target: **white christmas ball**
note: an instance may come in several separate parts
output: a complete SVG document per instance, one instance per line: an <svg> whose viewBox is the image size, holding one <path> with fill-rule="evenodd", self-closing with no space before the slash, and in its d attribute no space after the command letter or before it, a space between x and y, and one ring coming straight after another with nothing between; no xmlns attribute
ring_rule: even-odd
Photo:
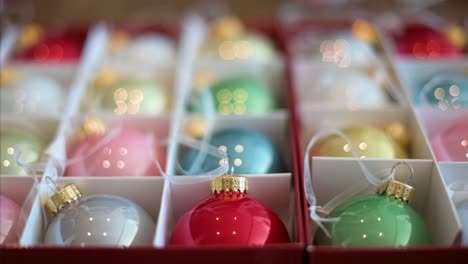
<svg viewBox="0 0 468 264"><path fill-rule="evenodd" d="M45 244L52 245L75 246L86 246L90 245L97 246L134 246L151 245L152 243L155 230L155 223L151 216L138 205L122 197L106 195L97 195L87 197L81 200L79 206L68 208L57 214L48 226L45 236Z"/></svg>
<svg viewBox="0 0 468 264"><path fill-rule="evenodd" d="M18 113L37 113L58 114L62 111L64 102L64 96L59 82L53 79L44 76L36 75L31 76L25 76L5 85L0 91L1 95L1 112Z"/></svg>
<svg viewBox="0 0 468 264"><path fill-rule="evenodd" d="M380 107L384 105L388 105L390 101L387 95L379 83L359 70L350 69L336 70L329 69L323 71L318 80L310 81L302 84L302 87L306 87L314 84L317 85L309 89L303 89L303 94L300 96L301 100L317 102L321 104L332 105L338 105L351 108L358 107Z"/></svg>
<svg viewBox="0 0 468 264"><path fill-rule="evenodd" d="M175 49L174 44L170 39L159 34L145 34L136 37L114 55L114 59L121 63L139 66L152 65L163 65L174 62L176 50Z"/></svg>
<svg viewBox="0 0 468 264"><path fill-rule="evenodd" d="M352 65L357 66L369 66L375 64L377 57L371 46L365 42L353 36L351 32L336 32L338 33L315 34L311 34L297 41L295 48L295 51L298 55L307 57L315 61L319 61L325 63L335 64L341 67L347 67Z"/></svg>

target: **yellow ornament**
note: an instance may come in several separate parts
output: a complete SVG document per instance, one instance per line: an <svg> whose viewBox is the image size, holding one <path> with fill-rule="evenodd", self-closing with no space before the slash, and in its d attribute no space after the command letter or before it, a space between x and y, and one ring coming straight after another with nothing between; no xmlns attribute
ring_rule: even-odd
<svg viewBox="0 0 468 264"><path fill-rule="evenodd" d="M394 159L403 159L408 157L407 153L403 150L399 144L395 142L392 138L383 131L377 128L369 126L358 126L356 127L348 127L341 130L350 140L360 158L371 158ZM330 135L319 143L318 147L313 150L313 156L349 157L353 157L352 148L344 139L336 135Z"/></svg>
<svg viewBox="0 0 468 264"><path fill-rule="evenodd" d="M215 38L219 41L227 40L231 39L235 39L237 38L244 33L244 28L241 20L236 17L232 16L226 16L224 17L218 18L214 23L212 27L212 33Z"/></svg>
<svg viewBox="0 0 468 264"><path fill-rule="evenodd" d="M94 89L99 90L105 89L113 85L117 80L117 75L112 71L108 69L103 69L97 76L94 81L94 83L93 85Z"/></svg>
<svg viewBox="0 0 468 264"><path fill-rule="evenodd" d="M400 122L395 121L388 124L384 127L384 132L388 135L397 143L404 149L408 147L410 141L410 137L407 128Z"/></svg>

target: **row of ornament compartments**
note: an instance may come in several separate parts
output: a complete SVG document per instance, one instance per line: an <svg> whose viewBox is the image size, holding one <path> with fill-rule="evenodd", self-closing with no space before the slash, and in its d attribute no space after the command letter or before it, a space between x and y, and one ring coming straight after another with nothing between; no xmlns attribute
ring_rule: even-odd
<svg viewBox="0 0 468 264"><path fill-rule="evenodd" d="M60 187L73 182L80 188L85 197L92 195L117 195L131 200L147 211L157 223L152 246L161 247L169 246L171 233L178 219L198 202L210 195L208 176L180 176L177 181L162 177L59 177L54 180ZM370 160L363 160L367 168L373 173L389 172L392 167L399 162L405 162L413 168L414 174L410 177L407 170L397 169L396 178L407 182L416 189L415 198L410 204L422 217L428 227L434 246L448 246L457 245L457 240L461 235L462 226L448 195L436 164L430 160ZM43 204L55 191L44 177L39 185L35 185L35 180L28 176L3 176L0 180L0 192L19 204L23 204L23 218L19 229L21 233L19 246L43 246L44 227L53 219L51 215L43 214ZM307 208L300 209L298 194L304 191L292 188L293 174L285 173L281 174L257 175L246 175L249 180L249 195L258 199L270 207L280 218L286 226L292 242L298 242L297 225L301 223L297 217L305 217L306 231L306 236L313 236L316 228L315 224L308 219L308 214L300 211L308 212ZM317 204L322 205L363 178L361 169L354 159L314 157L312 167L312 185L321 187L314 189L317 199ZM26 198L33 188L39 192L29 198L28 203L24 203Z"/></svg>
<svg viewBox="0 0 468 264"><path fill-rule="evenodd" d="M409 104L415 108L425 107L415 103L414 93L420 88L424 81L429 79L437 73L450 72L462 72L468 70L468 60L458 62L441 60L426 62L411 60L397 60L393 66L396 70L396 77L389 73L388 69L376 68L377 65L364 67L358 66L340 69L329 65L325 65L311 61L301 65L301 72L294 72L292 90L296 95L298 108L307 108L319 105L325 108L340 109L340 108L352 110L360 106L337 105L334 103L320 100L320 98L316 98L311 101L309 96L302 96L303 93L312 94L319 91L319 86L312 83L304 87L299 80L307 75L314 74L319 75L320 72L329 71L336 72L337 77L341 71L354 70L365 72L374 69L383 72L384 80L381 87L390 101L390 105L383 105L377 108L385 108L389 106L405 105ZM251 65L243 63L205 63L197 64L193 77L195 81L199 76L219 80L244 76L251 76L267 85L272 91L279 110L287 108L287 90L286 78L283 63L269 65ZM72 87L73 78L76 69L72 67L55 67L32 65L13 64L13 68L22 75L28 72L36 72L56 80L61 83L62 87ZM68 96L62 104L64 108L78 100L81 106L80 112L92 114L106 113L106 110L99 109L89 103L95 101L91 98L96 95L93 86L93 80L89 80L84 95L75 97ZM174 89L170 89L173 77L165 79L166 94L169 102L164 112L172 112L177 106L181 99ZM59 118L59 113L37 113L30 114ZM13 113L17 115L27 115L28 113ZM320 80L320 76L317 76L316 80ZM148 115L136 113L135 115ZM196 88L192 87L194 93ZM68 94L72 92L68 89Z"/></svg>
<svg viewBox="0 0 468 264"><path fill-rule="evenodd" d="M210 183L210 178L206 176L178 176L178 180L173 180L169 177L59 177L54 179L55 183L60 187L73 183L79 188L83 195L82 199L92 195L111 195L123 197L135 203L145 210L152 218L156 224L155 230L147 230L154 234L152 244L146 246L153 246L160 247L169 245L170 237L176 223L184 213L211 194ZM0 181L0 193L20 205L22 210L18 227L19 241L19 246L40 246L44 244L45 229L54 217L43 207L45 203L55 192L54 186L46 177L42 177L39 184L32 176L1 176ZM292 184L294 183L291 172L265 175L248 175L249 185L249 195L258 199L271 208L280 218L287 228L291 241L296 243L298 238L297 230L298 219L301 215L298 195Z"/></svg>
<svg viewBox="0 0 468 264"><path fill-rule="evenodd" d="M256 75L261 79L269 83L273 90L279 104L280 108L284 108L287 104L284 100L285 89L281 89L284 87L283 80L278 80L278 75L276 71L283 68L283 64L281 59L272 63L273 67L271 65L257 65L253 68L259 68L262 76ZM247 73L251 74L251 67L243 67L247 65L241 62L239 63L215 63L214 65L211 63L201 63L200 67L196 67L199 74L226 77L226 72L230 77ZM69 65L66 67L56 67L53 65L43 65L32 63L22 63L12 63L12 67L17 67L21 70L22 68L36 70L44 74L53 76L59 80L63 85L68 87L71 83L75 66ZM97 111L94 109L89 109L85 102L89 101L89 97L84 96L83 98L68 98L71 100L80 100L85 109L89 111ZM173 80L172 76L170 77L164 76L163 87L172 87ZM173 66L169 67L166 65L162 66L167 74L172 75L174 68ZM387 69L383 69L385 77L383 77L387 80L391 80L392 76L388 77ZM310 65L313 66L318 65L320 70L321 63L310 61ZM359 69L364 71L370 68L376 67L376 65L369 65L361 69ZM393 102L398 101L399 104L405 104L398 98L391 98ZM90 92L90 87L88 87L88 95L93 96ZM388 87L390 84L386 81L384 86ZM169 95L173 89L168 89ZM384 60L385 56L381 56L382 60ZM326 68L330 65L323 65ZM125 77L125 72L121 74ZM172 96L177 98L177 94ZM95 80L98 76L94 76ZM197 74L194 74L195 79ZM268 69L265 71L265 67Z"/></svg>
<svg viewBox="0 0 468 264"><path fill-rule="evenodd" d="M430 139L442 128L446 128L453 122L462 118L468 114L468 110L448 112L430 109L418 110L414 113L408 108L396 107L394 108L350 111L346 110L315 109L299 110L298 114L300 126L298 130L299 135L291 135L289 131L290 122L289 115L285 110L265 115L243 116L217 116L213 122L213 131L230 128L245 128L258 131L268 137L277 148L284 164L286 165L283 172L291 172L293 167L292 148L292 143L295 137L301 139L303 149L313 135L319 131L334 128L343 128L349 126L360 126L368 125L383 129L387 125L393 122L399 122L407 129L410 142L408 150L410 159L427 159L434 160ZM172 154L179 143L170 138L176 126L181 125L181 135L192 136L197 133L202 136L206 125L201 115L187 115L181 118L175 118L171 115L161 115L157 117L101 115L91 116L103 121L109 129L121 127L135 128L141 131L153 134L158 142L165 142L163 148L167 157ZM63 155L72 149L74 145L80 142L76 136L84 121L88 120L88 116L81 116L70 120L58 120L46 118L19 118L2 115L2 128L11 125L18 125L20 129L23 123L33 127L30 132L38 136L44 144L46 152L41 154L42 161L50 162L48 157L52 156L56 160L65 161L67 157ZM166 158L166 164L160 164L168 174L173 175L176 158ZM59 150L48 148L53 145L57 146L58 141Z"/></svg>

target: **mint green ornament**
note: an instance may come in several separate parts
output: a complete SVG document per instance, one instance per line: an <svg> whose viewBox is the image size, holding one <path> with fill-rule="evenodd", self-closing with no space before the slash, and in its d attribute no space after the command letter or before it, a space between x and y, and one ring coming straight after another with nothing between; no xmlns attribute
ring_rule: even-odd
<svg viewBox="0 0 468 264"><path fill-rule="evenodd" d="M214 104L215 112L225 115L261 114L269 113L274 110L275 106L274 96L269 87L259 80L249 77L239 77L237 78L226 79L214 84L210 89ZM204 111L202 104L201 96L199 95L191 106L191 111L196 112L203 112Z"/></svg>
<svg viewBox="0 0 468 264"><path fill-rule="evenodd" d="M34 135L23 130L6 127L0 131L0 143L1 147L0 154L0 175L19 175L23 176L28 174L25 170L17 164L16 155L21 151L19 156L22 161L26 163L36 162L39 158L43 147L39 139Z"/></svg>
<svg viewBox="0 0 468 264"><path fill-rule="evenodd" d="M167 107L168 98L164 88L152 80L127 80L125 81L117 82L111 86L103 89L100 99L101 107L104 109L112 111L115 113L120 115L125 114L158 114L164 111Z"/></svg>
<svg viewBox="0 0 468 264"><path fill-rule="evenodd" d="M343 203L334 209L329 215L329 217L339 217L338 222L324 224L332 237L329 237L319 228L315 237L315 245L328 245L348 247L402 247L422 245L430 245L431 241L428 229L425 223L418 214L407 202L411 197L414 189L410 189L406 192L397 193L395 190L404 190L406 185L394 180L390 180L389 184L386 190L387 195L367 195L354 198ZM395 193L391 193L392 189Z"/></svg>

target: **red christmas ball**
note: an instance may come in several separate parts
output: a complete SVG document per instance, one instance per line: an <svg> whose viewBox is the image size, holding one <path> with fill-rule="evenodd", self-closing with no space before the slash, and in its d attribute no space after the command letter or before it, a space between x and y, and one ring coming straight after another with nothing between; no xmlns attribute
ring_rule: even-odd
<svg viewBox="0 0 468 264"><path fill-rule="evenodd" d="M413 56L418 59L449 58L457 58L463 56L463 51L452 43L445 36L445 35L426 25L417 23L411 23L406 25L400 33L395 35L396 47L399 54Z"/></svg>
<svg viewBox="0 0 468 264"><path fill-rule="evenodd" d="M174 229L171 240L171 245L201 246L199 245L219 245L223 244L234 245L261 246L274 243L285 243L290 242L288 231L278 216L268 207L260 201L249 196L244 192L230 188L232 190L226 191L216 192L187 212L180 218ZM224 181L219 186L226 186L227 181L231 187L236 184L230 184L237 180L241 181L247 178L234 176L222 176L213 181Z"/></svg>
<svg viewBox="0 0 468 264"><path fill-rule="evenodd" d="M85 37L78 32L62 32L60 33L52 33L47 35L38 43L18 54L17 58L21 60L29 60L41 63L49 63L76 62L80 57L84 42Z"/></svg>

